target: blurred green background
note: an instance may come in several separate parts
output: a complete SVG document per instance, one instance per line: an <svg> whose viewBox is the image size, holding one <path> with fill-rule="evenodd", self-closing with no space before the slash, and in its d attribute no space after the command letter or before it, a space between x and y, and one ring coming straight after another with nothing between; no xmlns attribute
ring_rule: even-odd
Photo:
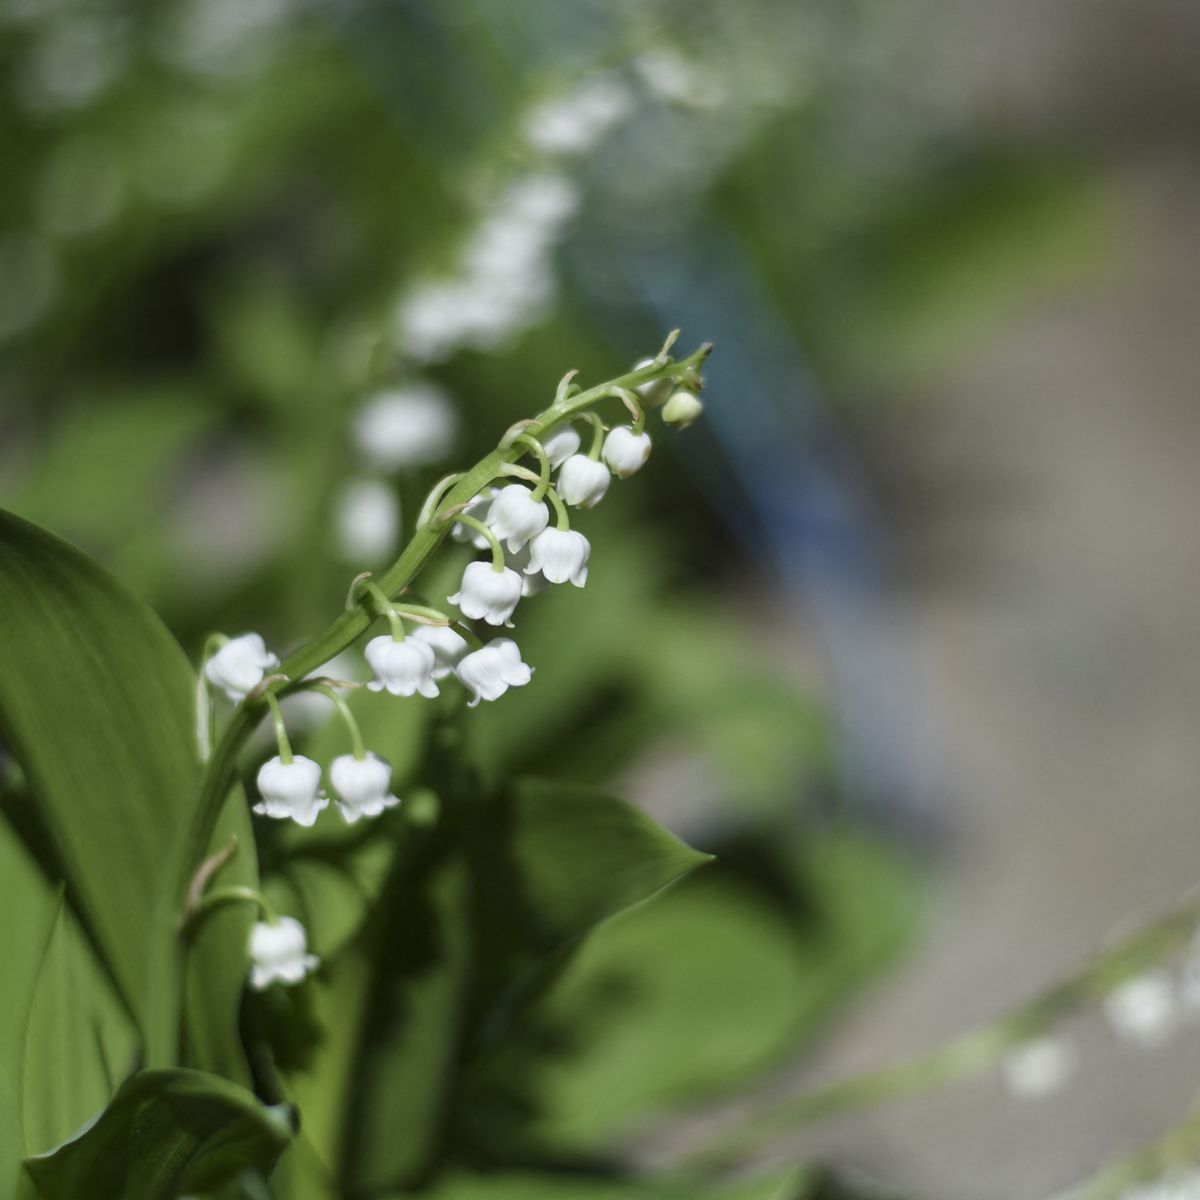
<svg viewBox="0 0 1200 1200"><path fill-rule="evenodd" d="M442 0L161 0L3 0L0 4L0 504L84 546L156 608L192 653L210 630L258 629L282 652L339 608L350 576L387 560L437 477L481 456L511 422L537 410L570 367L592 382L620 372L682 324L682 348L715 339L705 420L677 438L656 426L652 464L580 522L595 548L589 585L523 601L520 640L536 684L469 715L467 741L485 770L615 786L718 862L657 902L606 924L556 982L521 1044L535 1048L540 1111L511 1117L527 1100L492 1093L507 1064L482 1062L461 1143L486 1161L490 1138L528 1136L584 1154L646 1130L646 1119L777 1071L914 938L930 865L956 834L927 725L933 699L902 619L914 527L992 500L987 473L941 492L911 464L940 392L1033 306L1110 268L1124 217L1109 143L1079 133L1102 124L1030 121L963 98L976 38L996 37L1009 64L1029 49L970 5L698 0ZM432 386L448 430L435 447L396 464L370 461L354 431L373 396ZM402 776L419 777L421 719L371 707L359 705ZM459 547L428 592L440 601L466 556ZM1066 80L1061 95L1090 96L1091 80ZM314 724L311 745L338 735Z"/></svg>

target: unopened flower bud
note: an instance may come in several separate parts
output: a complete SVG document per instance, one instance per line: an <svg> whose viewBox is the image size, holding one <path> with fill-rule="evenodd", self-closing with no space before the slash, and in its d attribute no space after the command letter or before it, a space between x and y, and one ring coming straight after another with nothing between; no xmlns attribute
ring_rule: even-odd
<svg viewBox="0 0 1200 1200"><path fill-rule="evenodd" d="M273 819L290 819L307 828L314 824L318 815L329 803L321 788L321 766L313 760L297 754L290 763L284 763L278 755L263 763L257 775L257 786L262 798L253 808L254 812Z"/></svg>
<svg viewBox="0 0 1200 1200"><path fill-rule="evenodd" d="M638 393L644 405L651 408L657 407L666 401L670 394L673 384L670 379L660 378L636 385L634 390ZM650 358L645 358L635 363L634 369L637 370L654 365L656 359Z"/></svg>
<svg viewBox="0 0 1200 1200"><path fill-rule="evenodd" d="M583 587L587 581L590 545L585 536L573 530L547 529L532 540L529 562L525 569L530 576L539 574L551 583L561 583L569 581L578 587Z"/></svg>
<svg viewBox="0 0 1200 1200"><path fill-rule="evenodd" d="M376 817L387 809L400 803L399 798L391 793L392 768L385 759L368 752L362 760L350 755L338 756L330 765L330 779L338 795L337 806L346 824L352 824L362 817Z"/></svg>
<svg viewBox="0 0 1200 1200"><path fill-rule="evenodd" d="M522 594L521 577L509 567L497 572L491 562L475 561L466 566L459 592L448 597L449 602L457 605L464 615L472 619L482 619L493 625L511 625L510 618Z"/></svg>
<svg viewBox="0 0 1200 1200"><path fill-rule="evenodd" d="M436 697L440 692L434 679L435 655L433 649L422 641L407 637L399 639L386 634L373 638L364 649L364 657L376 676L367 685L370 690L378 692L386 689L389 693L399 696L411 696L417 693L428 698Z"/></svg>
<svg viewBox="0 0 1200 1200"><path fill-rule="evenodd" d="M635 434L630 426L617 426L610 431L605 440L602 452L604 460L615 474L620 478L627 478L637 472L647 461L651 451L651 441L648 433Z"/></svg>
<svg viewBox="0 0 1200 1200"><path fill-rule="evenodd" d="M545 529L549 519L549 513L545 503L534 499L530 489L520 484L511 484L502 488L493 500L485 522L501 540L506 542L509 550L514 553L520 551L531 538Z"/></svg>
<svg viewBox="0 0 1200 1200"><path fill-rule="evenodd" d="M303 925L293 917L283 916L276 923L256 922L251 931L249 949L251 964L250 987L256 991L262 991L276 982L294 986L319 966L320 960L317 956L307 953L307 939Z"/></svg>
<svg viewBox="0 0 1200 1200"><path fill-rule="evenodd" d="M511 687L523 686L531 680L532 669L522 661L519 648L510 638L497 638L462 659L456 669L459 680L474 694L467 707L476 707L481 700L494 701Z"/></svg>
<svg viewBox="0 0 1200 1200"><path fill-rule="evenodd" d="M611 481L610 473L604 464L581 454L575 454L564 462L559 471L557 486L558 492L565 503L585 508L594 507L604 496Z"/></svg>
<svg viewBox="0 0 1200 1200"><path fill-rule="evenodd" d="M703 404L694 393L682 389L674 392L664 405L662 412L662 418L664 422L682 429L693 423L703 413Z"/></svg>
<svg viewBox="0 0 1200 1200"><path fill-rule="evenodd" d="M248 693L262 681L266 672L278 666L280 660L267 650L262 636L256 633L249 633L232 639L214 653L205 664L205 675L209 683L223 691L235 703L240 703Z"/></svg>

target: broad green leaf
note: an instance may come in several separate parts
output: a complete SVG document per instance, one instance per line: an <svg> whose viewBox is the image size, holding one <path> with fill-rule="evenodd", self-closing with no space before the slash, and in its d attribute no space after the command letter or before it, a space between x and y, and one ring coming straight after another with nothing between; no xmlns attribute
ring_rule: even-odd
<svg viewBox="0 0 1200 1200"><path fill-rule="evenodd" d="M47 945L27 1021L22 1076L22 1102L25 1149L28 1154L39 1153L66 1139L104 1108L118 1084L132 1068L137 1036L107 977L100 970L65 904L61 904Z"/></svg>
<svg viewBox="0 0 1200 1200"><path fill-rule="evenodd" d="M156 911L165 893L173 904L175 882L164 878L179 836L188 827L196 795L197 772L191 732L192 670L179 648L154 614L125 591L95 563L70 545L11 515L0 513L0 642L5 648L5 669L0 675L0 731L26 772L40 835L66 884L67 902L79 915L138 1025L146 1027L145 996L149 972L170 969L175 928ZM202 930L192 950L210 997L193 1005L194 1020L215 1023L217 1039L229 1037L231 980L241 981L245 960L245 941L234 920L219 920ZM253 862L253 844L244 826L242 854ZM197 1035L194 1044L210 1054L212 1039ZM236 1053L227 1045L216 1058L227 1065Z"/></svg>
<svg viewBox="0 0 1200 1200"><path fill-rule="evenodd" d="M248 943L251 928L258 915L254 906L247 904L222 905L206 914L189 942L183 1018L184 1064L199 1067L248 1085L250 1080L238 1026L239 1007L249 965ZM238 886L259 887L259 873L251 815L241 787L234 787L223 806L210 843L209 854L215 854L234 844L235 852L210 883L210 887Z"/></svg>
<svg viewBox="0 0 1200 1200"><path fill-rule="evenodd" d="M388 907L388 917L380 922L372 944L377 973L358 1052L354 1090L342 1115L345 1131L343 1171L354 1187L367 1190L406 1183L425 1172L441 1136L454 1084L468 1001L473 944L469 872L456 854L435 863L429 873L412 882L404 881Z"/></svg>
<svg viewBox="0 0 1200 1200"><path fill-rule="evenodd" d="M791 1167L784 1170L775 1170L755 1178L722 1185L683 1179L609 1179L563 1174L537 1174L530 1172L483 1174L454 1173L427 1194L429 1200L802 1200L810 1195L811 1171L804 1167Z"/></svg>
<svg viewBox="0 0 1200 1200"><path fill-rule="evenodd" d="M623 914L599 929L519 1024L509 1045L495 1050L488 1078L514 1078L519 1063L528 1094L541 1113L540 1134L554 1144L592 1145L632 1122L674 1104L733 1087L775 1063L904 942L914 926L918 893L912 871L882 848L849 833L810 834L792 855L798 900L783 902L718 865L650 905ZM556 1055L538 1051L546 1045L559 1047Z"/></svg>
<svg viewBox="0 0 1200 1200"><path fill-rule="evenodd" d="M7 1195L17 1177L25 1150L21 1107L21 1077L28 1017L56 913L56 893L7 820L0 819L0 912L19 915L19 919L6 919L0 939L0 955L5 965L0 974L0 1195ZM12 796L5 796L6 808L13 802Z"/></svg>
<svg viewBox="0 0 1200 1200"><path fill-rule="evenodd" d="M276 989L257 999L262 1021L269 1024L276 1062L286 1083L289 1098L295 1103L303 1121L303 1138L287 1154L288 1169L299 1171L298 1162L312 1162L324 1178L335 1179L342 1156L344 1131L357 1088L356 1071L360 1037L372 991L375 964L359 945L353 945L296 989Z"/></svg>
<svg viewBox="0 0 1200 1200"><path fill-rule="evenodd" d="M501 801L477 813L471 822L483 961L479 965L483 986L499 989L540 958L574 941L614 914L646 900L711 858L694 850L640 812L615 798L585 786L525 780L513 787Z"/></svg>
<svg viewBox="0 0 1200 1200"><path fill-rule="evenodd" d="M620 801L589 789L528 781L490 799L467 785L465 805L448 804L446 840L466 839L469 861L449 851L434 859L425 873L400 871L399 887L386 896L379 920L385 939L378 954L383 964L363 1039L361 1087L347 1116L346 1158L354 1185L365 1190L411 1183L429 1164L431 1154L443 1138L460 1136L487 1114L475 1106L489 1097L477 1087L462 1092L456 1074L481 1044L502 1035L516 997L596 925L624 908L644 901L707 859ZM410 1131L407 1139L394 1136L398 1127Z"/></svg>
<svg viewBox="0 0 1200 1200"><path fill-rule="evenodd" d="M49 1153L26 1160L26 1166L44 1200L78 1200L82 1197L102 1197L106 1200L175 1200L181 1193L216 1188L250 1166L268 1172L293 1134L287 1110L263 1106L252 1093L220 1077L184 1069L140 1072L125 1082L97 1120L79 1135Z"/></svg>

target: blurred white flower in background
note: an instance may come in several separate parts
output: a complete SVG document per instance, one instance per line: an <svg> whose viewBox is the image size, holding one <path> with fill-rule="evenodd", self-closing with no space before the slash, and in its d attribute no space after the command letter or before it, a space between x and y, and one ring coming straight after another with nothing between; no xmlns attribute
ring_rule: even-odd
<svg viewBox="0 0 1200 1200"><path fill-rule="evenodd" d="M353 479L341 484L335 499L335 533L338 550L344 559L352 563L375 563L391 557L395 550L400 530L399 506L393 488L378 479Z"/></svg>
<svg viewBox="0 0 1200 1200"><path fill-rule="evenodd" d="M1011 1094L1018 1099L1040 1099L1059 1091L1069 1079L1076 1065L1076 1055L1071 1045L1064 1038L1053 1036L1042 1036L1017 1047L1006 1056L1002 1064L1003 1077Z"/></svg>
<svg viewBox="0 0 1200 1200"><path fill-rule="evenodd" d="M366 462L379 469L394 471L427 464L444 458L453 447L458 425L457 414L447 394L433 384L422 382L378 392L360 407L353 420L352 433L355 447Z"/></svg>
<svg viewBox="0 0 1200 1200"><path fill-rule="evenodd" d="M1178 1026L1179 1014L1173 981L1167 971L1157 970L1131 979L1119 985L1104 999L1105 1014L1114 1033L1121 1039L1147 1049L1158 1047L1168 1041Z"/></svg>
<svg viewBox="0 0 1200 1200"><path fill-rule="evenodd" d="M400 348L410 357L423 363L443 360L462 347L488 350L540 320L556 293L551 255L565 224L578 208L578 191L567 177L541 171L517 179L501 194L464 241L456 269L449 276L423 281L410 288L398 302L396 333Z"/></svg>
<svg viewBox="0 0 1200 1200"><path fill-rule="evenodd" d="M590 151L621 122L630 116L634 107L633 97L629 89L617 76L605 74L591 78L572 91L542 100L528 112L522 123L523 134L530 147L547 156L581 154Z"/></svg>

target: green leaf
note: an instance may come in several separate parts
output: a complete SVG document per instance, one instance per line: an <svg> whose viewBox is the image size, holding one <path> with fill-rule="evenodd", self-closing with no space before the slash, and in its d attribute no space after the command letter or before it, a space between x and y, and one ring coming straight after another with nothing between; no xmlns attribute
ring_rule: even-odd
<svg viewBox="0 0 1200 1200"><path fill-rule="evenodd" d="M23 1130L26 1153L38 1153L63 1141L108 1104L116 1085L132 1067L137 1036L107 977L101 972L67 908L61 902L44 956L26 1026L22 1089Z"/></svg>
<svg viewBox="0 0 1200 1200"><path fill-rule="evenodd" d="M518 1024L508 1045L497 1046L487 1067L491 1080L520 1079L540 1115L536 1127L542 1141L575 1147L594 1146L645 1115L738 1085L776 1063L905 942L915 923L917 891L912 870L880 846L847 832L830 831L819 836L810 833L783 857L794 881L795 897L786 900L752 885L721 863L650 905L626 913L600 928Z"/></svg>
<svg viewBox="0 0 1200 1200"><path fill-rule="evenodd" d="M460 1063L504 1028L515 997L594 926L624 908L644 901L707 859L625 804L588 788L525 781L498 797L487 797L467 783L463 800L445 799L446 821L423 864L403 864L377 915L375 960L381 964L362 1037L356 1087L343 1119L348 1133L344 1160L354 1188L368 1190L413 1183L427 1170L444 1138L458 1134L474 1116L473 1095L461 1090ZM456 848L467 841L467 857Z"/></svg>
<svg viewBox="0 0 1200 1200"><path fill-rule="evenodd" d="M0 675L0 730L27 775L40 840L65 882L67 901L81 919L124 1000L143 1031L147 1025L146 996L150 973L172 969L175 927L158 906L177 902L176 881L166 878L179 839L189 825L196 799L197 768L191 742L192 667L156 616L77 549L12 515L0 513L0 645L5 646L5 669ZM244 933L232 919L215 921L202 929L192 951L201 967L204 996L193 995L193 1022L213 1022L213 1036L196 1034L192 1042L223 1068L236 1058L229 1002L239 989L245 961ZM253 844L248 824L241 824L242 856L253 863Z"/></svg>
<svg viewBox="0 0 1200 1200"><path fill-rule="evenodd" d="M311 948L326 962L336 956L360 927L379 894L396 853L393 825L391 830L370 826L357 829L354 840L344 837L322 841L307 839L265 880L265 894L278 911L296 916L307 928Z"/></svg>
<svg viewBox="0 0 1200 1200"><path fill-rule="evenodd" d="M436 862L428 873L413 882L403 881L376 933L373 958L379 966L361 1034L353 1098L342 1113L346 1135L343 1168L355 1187L368 1190L407 1182L421 1176L439 1142L452 1095L468 1003L473 940L469 873L461 857L454 855Z"/></svg>
<svg viewBox="0 0 1200 1200"><path fill-rule="evenodd" d="M484 988L505 986L537 960L574 941L612 915L648 899L712 858L696 851L625 802L582 785L521 780L500 802L478 813L471 823L483 960L480 965Z"/></svg>
<svg viewBox="0 0 1200 1200"><path fill-rule="evenodd" d="M6 921L3 942L4 970L0 972L0 1195L8 1195L17 1177L25 1152L22 1122L21 1082L28 1017L57 910L56 894L8 822L0 818L0 912L20 915L20 919Z"/></svg>
<svg viewBox="0 0 1200 1200"><path fill-rule="evenodd" d="M197 1071L178 1069L141 1072L126 1081L94 1124L52 1152L26 1160L26 1166L44 1200L78 1200L82 1197L102 1197L106 1200L175 1200L183 1192L215 1188L250 1166L268 1172L293 1135L287 1110L263 1106L252 1093L226 1080Z"/></svg>
<svg viewBox="0 0 1200 1200"><path fill-rule="evenodd" d="M190 939L187 955L183 1022L183 1062L249 1085L250 1079L238 1025L239 1008L249 964L248 946L251 927L259 914L251 904L229 904L208 912ZM217 820L208 853L215 854L234 844L236 851L209 886L241 886L258 889L260 883L252 820L241 786L232 789Z"/></svg>

